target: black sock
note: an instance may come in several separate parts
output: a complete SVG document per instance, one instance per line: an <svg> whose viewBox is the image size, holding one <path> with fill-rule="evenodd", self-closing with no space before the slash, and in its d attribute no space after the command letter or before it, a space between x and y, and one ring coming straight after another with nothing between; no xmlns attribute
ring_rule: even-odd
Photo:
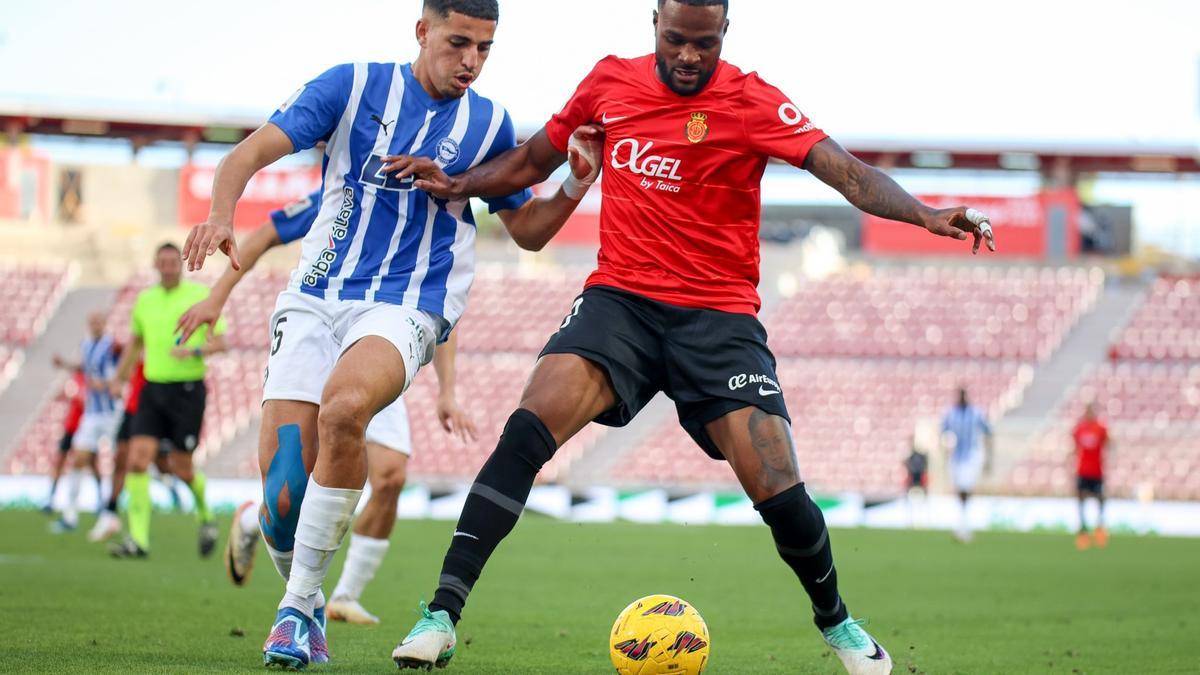
<svg viewBox="0 0 1200 675"><path fill-rule="evenodd" d="M805 492L804 484L800 483L756 505L755 508L770 528L780 556L794 571L810 598L814 615L814 622L820 630L836 625L849 618L848 611L842 602L837 589L837 576L824 518L819 508Z"/></svg>
<svg viewBox="0 0 1200 675"><path fill-rule="evenodd" d="M488 559L500 542L516 525L537 474L557 449L553 437L539 418L528 410L518 409L510 417L496 448L477 476L464 505L442 567L438 588L429 606L432 611L445 610L456 624L459 620L466 600Z"/></svg>
<svg viewBox="0 0 1200 675"><path fill-rule="evenodd" d="M104 509L112 513L117 513L117 503L119 494L112 494Z"/></svg>

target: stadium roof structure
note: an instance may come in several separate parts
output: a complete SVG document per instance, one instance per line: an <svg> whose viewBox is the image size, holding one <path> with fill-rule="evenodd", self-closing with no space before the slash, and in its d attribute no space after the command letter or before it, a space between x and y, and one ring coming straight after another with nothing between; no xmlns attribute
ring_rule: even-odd
<svg viewBox="0 0 1200 675"><path fill-rule="evenodd" d="M1172 144L1112 143L985 142L947 139L943 140L900 139L896 140L841 138L840 142L862 160L880 167L965 170L1031 171L1068 176L1097 172L1134 173L1200 173L1200 145ZM0 100L0 129L12 140L24 134L126 139L137 148L158 142L169 141L192 145L196 143L237 143L262 124L261 118L187 112L175 113L168 111L141 112L99 107L84 112L76 106L28 105Z"/></svg>

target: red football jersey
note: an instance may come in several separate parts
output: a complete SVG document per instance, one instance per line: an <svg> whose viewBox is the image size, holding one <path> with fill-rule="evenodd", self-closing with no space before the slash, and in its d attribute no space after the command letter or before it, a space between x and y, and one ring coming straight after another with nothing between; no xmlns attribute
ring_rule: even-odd
<svg viewBox="0 0 1200 675"><path fill-rule="evenodd" d="M1094 479L1103 478L1103 467L1102 454L1108 439L1107 430L1105 426L1097 420L1086 420L1078 423L1072 434L1076 448L1077 456L1077 472L1080 477Z"/></svg>
<svg viewBox="0 0 1200 675"><path fill-rule="evenodd" d="M82 370L76 370L64 388L64 394L69 397L68 407L64 421L64 429L66 433L74 434L78 429L84 411L86 383L86 377Z"/></svg>
<svg viewBox="0 0 1200 675"><path fill-rule="evenodd" d="M696 96L678 96L656 77L654 55L632 59L609 56L599 62L579 86L564 108L545 125L548 138L563 153L574 128L591 122L605 126L605 135L598 267L585 284L612 286L674 305L752 314L758 312L760 183L769 156L801 166L812 146L827 137L782 93L753 73L748 74L721 60L707 86Z"/></svg>

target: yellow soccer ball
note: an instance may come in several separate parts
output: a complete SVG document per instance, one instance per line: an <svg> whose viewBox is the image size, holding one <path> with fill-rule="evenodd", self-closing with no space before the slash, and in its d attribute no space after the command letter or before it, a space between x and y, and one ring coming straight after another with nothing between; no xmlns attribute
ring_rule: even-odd
<svg viewBox="0 0 1200 675"><path fill-rule="evenodd" d="M618 675L700 675L709 659L710 641L707 626L698 611L689 603L671 595L651 595L635 601L625 608L617 618L610 635L610 657Z"/></svg>

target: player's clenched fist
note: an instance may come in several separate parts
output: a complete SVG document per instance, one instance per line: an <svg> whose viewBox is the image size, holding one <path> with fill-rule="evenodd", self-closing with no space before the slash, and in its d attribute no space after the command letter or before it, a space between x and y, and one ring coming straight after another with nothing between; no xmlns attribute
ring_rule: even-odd
<svg viewBox="0 0 1200 675"><path fill-rule="evenodd" d="M228 256L233 269L240 270L240 264L237 254L237 246L231 225L216 225L207 223L194 226L189 234L183 248L182 255L187 262L189 272L202 269L206 257L213 255L218 249Z"/></svg>
<svg viewBox="0 0 1200 675"><path fill-rule="evenodd" d="M933 234L965 240L970 234L973 238L972 254L977 254L981 243L986 240L987 248L994 253L996 249L990 220L980 211L965 207L956 207L947 209L932 210L925 218L924 227Z"/></svg>

